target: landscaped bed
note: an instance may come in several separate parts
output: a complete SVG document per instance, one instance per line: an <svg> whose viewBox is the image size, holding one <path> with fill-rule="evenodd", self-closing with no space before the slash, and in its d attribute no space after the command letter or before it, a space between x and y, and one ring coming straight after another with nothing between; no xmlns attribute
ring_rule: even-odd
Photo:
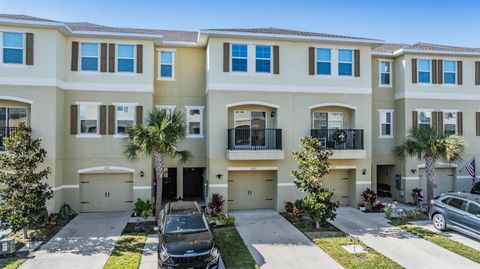
<svg viewBox="0 0 480 269"><path fill-rule="evenodd" d="M360 242L351 238L333 226L329 224L318 229L315 226L315 222L306 218L302 218L298 220L294 220L287 214L282 214L285 218L308 237L317 245L340 264L347 269L365 269L376 268L399 269L403 267ZM365 253L350 253L343 247L352 244L364 249Z"/></svg>
<svg viewBox="0 0 480 269"><path fill-rule="evenodd" d="M119 240L116 244L112 253L104 267L104 269L115 269L119 268L126 269L136 269L139 267L146 239L149 233L155 233L153 230L153 223L146 222L138 224L130 223L125 227Z"/></svg>
<svg viewBox="0 0 480 269"><path fill-rule="evenodd" d="M258 268L255 262L248 249L237 230L234 226L229 227L217 227L212 230L214 237L219 249L226 268L229 269L249 269Z"/></svg>

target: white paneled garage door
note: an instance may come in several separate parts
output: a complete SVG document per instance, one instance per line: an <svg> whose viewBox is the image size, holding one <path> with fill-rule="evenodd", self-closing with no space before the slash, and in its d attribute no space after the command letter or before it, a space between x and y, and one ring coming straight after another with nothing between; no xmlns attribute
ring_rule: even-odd
<svg viewBox="0 0 480 269"><path fill-rule="evenodd" d="M349 187L351 179L351 170L330 170L330 173L324 177L325 187L331 189L335 189L335 194L333 197L333 201L340 201L340 206L345 206L349 205Z"/></svg>
<svg viewBox="0 0 480 269"><path fill-rule="evenodd" d="M454 191L454 176L453 169L449 168L435 168L434 191L434 197L440 195L441 193L452 192ZM427 195L427 183L425 169L421 168L423 169L419 169L420 188L422 188L425 196Z"/></svg>
<svg viewBox="0 0 480 269"><path fill-rule="evenodd" d="M120 173L118 174L82 174L80 177L80 192L81 212L95 212L118 211L129 211L133 209L133 182L131 173Z"/></svg>
<svg viewBox="0 0 480 269"><path fill-rule="evenodd" d="M229 172L228 185L228 210L243 209L270 209L274 208L275 183L274 176L274 171L238 171L233 172Z"/></svg>

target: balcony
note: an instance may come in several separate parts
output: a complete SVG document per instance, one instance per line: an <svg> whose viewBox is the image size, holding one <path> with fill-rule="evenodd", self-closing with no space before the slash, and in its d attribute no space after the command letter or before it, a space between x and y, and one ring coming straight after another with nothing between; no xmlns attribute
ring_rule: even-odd
<svg viewBox="0 0 480 269"><path fill-rule="evenodd" d="M282 149L282 129L274 129L268 128L264 129L250 128L232 128L228 130L228 137L227 160L275 160L284 159L284 152Z"/></svg>
<svg viewBox="0 0 480 269"><path fill-rule="evenodd" d="M325 148L333 150L333 154L331 159L362 159L366 158L366 152L364 148L364 130L360 129L311 129L311 136L319 139Z"/></svg>
<svg viewBox="0 0 480 269"><path fill-rule="evenodd" d="M3 142L3 138L7 138L17 130L17 127L0 127L0 151L4 151L5 149Z"/></svg>

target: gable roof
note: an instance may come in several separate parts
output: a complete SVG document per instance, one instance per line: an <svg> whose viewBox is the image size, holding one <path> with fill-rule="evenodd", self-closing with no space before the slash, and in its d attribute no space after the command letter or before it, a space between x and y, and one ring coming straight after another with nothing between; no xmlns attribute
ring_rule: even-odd
<svg viewBox="0 0 480 269"><path fill-rule="evenodd" d="M410 46L409 44L404 44L390 43L386 43L373 47L372 49L372 53L375 54L392 54L397 51L403 48Z"/></svg>
<svg viewBox="0 0 480 269"><path fill-rule="evenodd" d="M57 21L52 20L36 17L20 14L0 14L0 18L15 20L26 20L30 21L49 22L59 22Z"/></svg>
<svg viewBox="0 0 480 269"><path fill-rule="evenodd" d="M373 48L372 49L372 54L376 55L393 56L399 55L405 53L416 53L439 54L444 54L473 55L480 55L480 48L475 48L455 46L444 45L422 42L418 42L414 44L402 44L390 43L382 44Z"/></svg>

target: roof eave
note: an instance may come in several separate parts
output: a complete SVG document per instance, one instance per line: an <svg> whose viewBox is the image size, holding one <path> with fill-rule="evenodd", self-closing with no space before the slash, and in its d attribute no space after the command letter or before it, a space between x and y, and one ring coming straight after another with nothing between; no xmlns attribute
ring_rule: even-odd
<svg viewBox="0 0 480 269"><path fill-rule="evenodd" d="M425 54L444 55L450 55L469 56L480 56L480 52L460 52L446 51L426 50L420 50L406 49L402 49L392 53L395 55L399 55L408 53L415 54Z"/></svg>
<svg viewBox="0 0 480 269"><path fill-rule="evenodd" d="M240 32L230 31L225 31L207 30L203 29L205 30L200 30L200 35L209 36L222 36L239 37L243 38L247 37L252 38L261 38L281 40L307 41L315 42L319 41L335 43L348 43L370 45L378 45L386 42L382 40L370 39L340 38L319 37L315 36L305 36L285 35L277 34L255 33Z"/></svg>

